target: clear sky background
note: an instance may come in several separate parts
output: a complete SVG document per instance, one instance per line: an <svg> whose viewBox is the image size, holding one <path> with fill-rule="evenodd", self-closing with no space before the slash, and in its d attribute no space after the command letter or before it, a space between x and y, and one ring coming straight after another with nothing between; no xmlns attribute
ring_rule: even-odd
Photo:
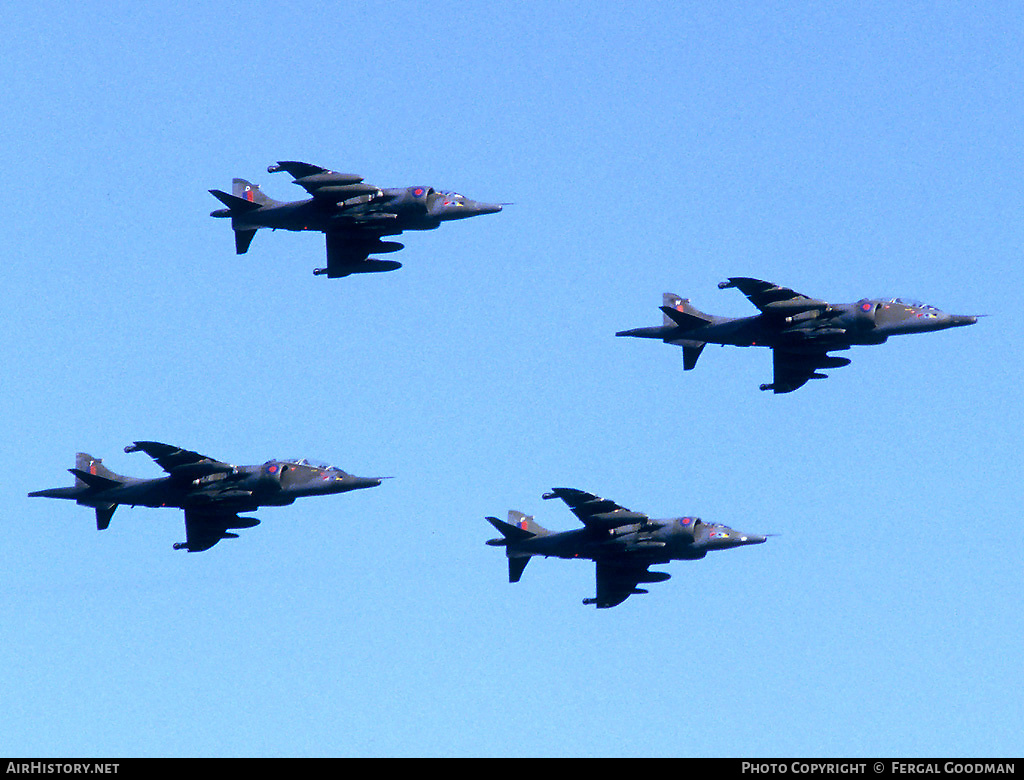
<svg viewBox="0 0 1024 780"><path fill-rule="evenodd" d="M0 19L3 173L0 441L8 468L0 486L0 755L71 756L1019 756L1024 750L1021 471L1024 12L1019 3L475 3L42 3L7 8ZM710 313L743 317L756 311L738 291L716 288L728 276L757 276L833 302L903 294L960 314L991 314L974 326L852 349L853 364L786 396L757 391L772 375L768 350L707 347L695 371L683 374L679 349L613 333L659 323L662 292L676 292ZM377 488L258 511L263 524L198 555L172 550L185 535L181 511L121 508L101 534L90 510L25 494L66 484L78 449L134 477L162 474L146 456L121 451L135 439L165 441L240 465L306 455L365 476L395 476ZM402 236L401 271L336 280L311 275L325 261L322 235L261 231L242 257L208 190L247 177L279 200L304 193L266 165L286 158L360 174L381 187L421 184L511 205L501 213ZM659 567L673 578L609 611L580 604L595 593L593 563L536 559L514 586L484 516L520 509L555 531L577 527L572 513L540 496L555 485L585 489L657 518L686 514L773 536L766 544Z"/></svg>

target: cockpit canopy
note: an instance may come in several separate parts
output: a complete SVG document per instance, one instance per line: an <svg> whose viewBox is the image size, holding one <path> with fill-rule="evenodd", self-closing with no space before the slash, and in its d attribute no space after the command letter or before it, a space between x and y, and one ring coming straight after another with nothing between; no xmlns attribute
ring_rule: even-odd
<svg viewBox="0 0 1024 780"><path fill-rule="evenodd" d="M917 309L939 312L940 310L936 307L916 299L901 297L896 297L892 298L877 298L871 299L865 298L858 302L860 304L879 304L883 305L892 304L896 304Z"/></svg>
<svg viewBox="0 0 1024 780"><path fill-rule="evenodd" d="M322 461L306 458L288 458L283 459L267 461L266 465L277 463L285 465L302 466L327 471L337 472L343 475L348 475L341 469Z"/></svg>
<svg viewBox="0 0 1024 780"><path fill-rule="evenodd" d="M901 323L928 321L940 318L944 314L940 309L915 299L897 297L884 299L864 299L858 303L858 309L861 316L870 318L874 325L882 327L892 327Z"/></svg>
<svg viewBox="0 0 1024 780"><path fill-rule="evenodd" d="M919 300L899 297L885 301L888 303L896 303L915 308L936 311L940 310L936 307L925 303Z"/></svg>

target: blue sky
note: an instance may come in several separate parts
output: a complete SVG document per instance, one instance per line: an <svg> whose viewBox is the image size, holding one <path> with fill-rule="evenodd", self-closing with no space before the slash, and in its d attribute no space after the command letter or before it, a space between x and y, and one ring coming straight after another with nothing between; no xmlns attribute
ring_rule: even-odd
<svg viewBox="0 0 1024 780"><path fill-rule="evenodd" d="M46 756L1020 756L1024 698L1020 504L1022 157L1022 11L1017 3L797 4L562 3L134 4L42 3L3 14L4 179L1 443L10 468L1 485L0 754ZM786 396L758 392L772 373L768 351L710 348L685 376L676 348L613 336L617 330L659 323L661 294L672 290L713 314L748 315L753 307L718 281L745 274L828 300L907 295L958 313L991 314L975 326L851 350L853 364ZM359 475L394 475L379 488L261 510L262 525L199 555L172 551L185 532L180 511L121 508L101 534L86 509L25 494L69 482L75 451L90 451L119 473L158 477L156 464L121 449L136 438L166 441L240 465L296 455L327 460ZM399 272L338 280L312 276L325 252L321 235L261 232L241 258L208 190L248 177L278 200L303 194L267 164L292 158L360 174L378 186L426 185L513 205L501 213L405 236ZM580 487L656 517L690 514L774 537L767 544L659 567L673 578L609 611L580 605L594 590L593 564L537 559L514 586L484 517L519 508L553 530L575 527L571 512L539 497L553 486Z"/></svg>

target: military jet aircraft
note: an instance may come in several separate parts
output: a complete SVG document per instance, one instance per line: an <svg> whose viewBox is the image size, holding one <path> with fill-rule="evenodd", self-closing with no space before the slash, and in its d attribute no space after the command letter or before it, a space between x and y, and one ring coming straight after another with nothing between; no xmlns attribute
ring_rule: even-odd
<svg viewBox="0 0 1024 780"><path fill-rule="evenodd" d="M320 231L326 234L327 266L314 270L314 274L337 278L351 274L385 272L402 267L397 261L369 258L371 254L391 253L404 248L402 243L380 240L385 236L397 235L407 230L428 230L437 228L443 222L502 211L502 205L472 201L456 193L438 191L425 185L385 190L364 182L360 175L333 172L318 166L296 161L281 161L268 167L268 172L287 171L312 197L301 201L280 202L267 197L258 186L240 178L233 179L232 195L213 188L209 191L228 208L211 211L212 217L231 218L237 254L245 254L258 228Z"/></svg>
<svg viewBox="0 0 1024 780"><path fill-rule="evenodd" d="M851 304L828 304L765 281L744 277L733 277L719 284L720 289L736 287L761 311L759 315L743 318L712 316L697 310L689 301L671 293L663 295L663 325L620 331L615 335L656 339L682 347L684 371L693 369L706 343L742 346L764 346L773 349L774 378L772 383L759 385L761 390L771 390L776 394L792 392L811 379L827 378L818 370L842 367L850 363L850 359L827 354L835 350L845 350L854 345L882 344L892 335L935 331L976 323L977 316L951 315L927 304L898 298L889 300L866 298Z"/></svg>
<svg viewBox="0 0 1024 780"><path fill-rule="evenodd" d="M704 558L708 551L764 543L767 536L742 533L723 525L706 523L693 516L654 521L644 514L630 511L613 502L579 490L568 488L556 488L543 495L544 499L561 498L584 524L582 529L553 533L539 526L532 517L514 510L509 511L507 523L491 516L486 518L501 534L503 538L486 541L488 545L505 547L508 561L509 582L518 582L530 558L535 555L567 559L584 558L596 561L596 597L584 599L583 604L594 604L598 608L609 608L620 604L631 595L648 593L637 584L661 582L670 579L669 573L648 570L649 566L676 560L692 560Z"/></svg>
<svg viewBox="0 0 1024 780"><path fill-rule="evenodd" d="M118 505L182 508L185 512L186 542L174 544L174 548L195 552L206 550L224 538L238 538L228 530L255 527L260 521L256 518L240 517L239 513L253 511L262 506L285 506L300 497L340 493L379 485L382 479L355 477L337 468L305 460L271 460L257 466L236 466L170 445L148 441L138 441L126 447L125 453L142 451L150 455L169 475L153 479L139 479L116 474L104 466L101 460L84 453L77 453L76 467L68 470L76 477L74 486L41 490L27 495L75 500L78 504L95 508L98 531L106 529Z"/></svg>

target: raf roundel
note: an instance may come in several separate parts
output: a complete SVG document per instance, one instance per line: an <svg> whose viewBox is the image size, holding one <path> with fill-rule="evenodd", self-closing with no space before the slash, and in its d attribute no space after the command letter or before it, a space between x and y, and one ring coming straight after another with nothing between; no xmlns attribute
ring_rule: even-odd
<svg viewBox="0 0 1024 780"><path fill-rule="evenodd" d="M269 464L266 468L266 472L272 475L278 472L279 468L277 464Z"/></svg>

